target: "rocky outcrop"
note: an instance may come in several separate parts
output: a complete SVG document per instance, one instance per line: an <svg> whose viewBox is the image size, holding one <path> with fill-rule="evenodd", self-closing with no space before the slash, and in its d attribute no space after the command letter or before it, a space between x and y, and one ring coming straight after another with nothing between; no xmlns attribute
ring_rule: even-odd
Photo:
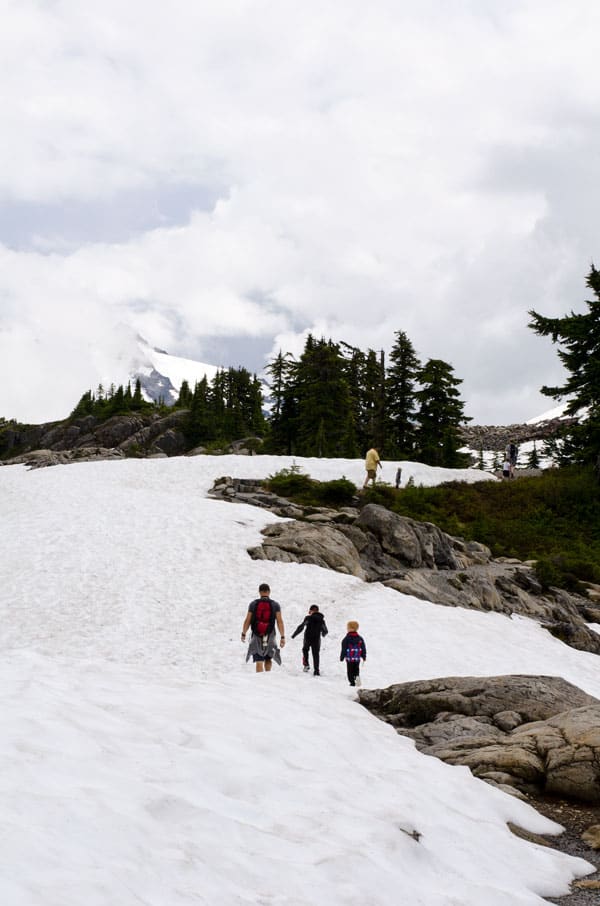
<svg viewBox="0 0 600 906"><path fill-rule="evenodd" d="M71 450L59 451L47 449L40 449L15 457L7 463L0 464L25 464L31 469L35 469L84 461L107 460L122 459L126 456L121 450L98 447L81 447Z"/></svg>
<svg viewBox="0 0 600 906"><path fill-rule="evenodd" d="M299 562L317 565L364 579L366 574L362 567L358 552L350 540L330 525L317 525L305 522L296 524L294 531L289 531L290 523L280 523L269 525L262 531L266 541L259 547L253 549L249 552L253 559L265 559L283 562Z"/></svg>
<svg viewBox="0 0 600 906"><path fill-rule="evenodd" d="M65 422L31 426L12 424L0 424L0 464L26 463L32 468L84 460L129 457L155 457L159 456L194 455L206 451L201 447L190 450L184 431L188 411L179 409L165 415L158 412L118 415L103 420L90 415ZM261 438L249 437L228 444L221 452L251 455L262 443Z"/></svg>
<svg viewBox="0 0 600 906"><path fill-rule="evenodd" d="M459 430L462 441L474 451L482 450L503 452L509 443L514 442L519 446L528 441L543 441L555 437L560 429L575 423L577 419L570 417L548 419L532 424L514 424L506 426L472 425L461 425Z"/></svg>
<svg viewBox="0 0 600 906"><path fill-rule="evenodd" d="M359 690L359 701L379 717L394 726L399 733L413 739L419 750L451 764L467 766L478 777L513 793L530 795L549 794L591 802L600 802L600 701L559 677L529 676L503 676L499 677L451 677L394 685L382 690Z"/></svg>
<svg viewBox="0 0 600 906"><path fill-rule="evenodd" d="M2 432L2 454L4 463L27 462L35 465L37 461L43 459L46 465L90 458L105 458L109 455L98 451L111 451L110 458L121 456L181 455L187 447L183 430L183 423L187 413L181 409L163 416L158 413L121 415L102 420L92 416L87 416L64 423L53 423L46 425L5 427ZM31 456L47 451L61 456Z"/></svg>
<svg viewBox="0 0 600 906"><path fill-rule="evenodd" d="M293 521L268 525L263 531L264 543L249 550L251 558L314 564L385 585L399 592L438 604L509 614L517 613L536 620L555 636L574 648L600 654L600 636L586 624L600 622L600 608L589 599L557 589L543 590L535 575L533 564L504 558L493 559L489 548L477 542L466 542L442 532L437 526L397 515L376 504L334 509L300 506L267 491L257 481L222 477L215 482L211 495L223 500L243 502L262 507Z"/></svg>

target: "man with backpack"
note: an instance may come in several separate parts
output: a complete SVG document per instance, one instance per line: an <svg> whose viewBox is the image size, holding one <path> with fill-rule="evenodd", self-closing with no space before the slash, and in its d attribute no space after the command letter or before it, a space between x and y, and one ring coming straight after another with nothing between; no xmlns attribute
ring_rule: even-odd
<svg viewBox="0 0 600 906"><path fill-rule="evenodd" d="M277 643L275 626L279 629L281 649L285 646L285 631L279 603L270 598L270 586L263 582L259 587L260 597L250 603L242 628L241 641L245 642L248 629L251 628L252 632L247 654L246 661L252 658L256 665L256 672L270 671L274 660L281 665L281 656Z"/></svg>

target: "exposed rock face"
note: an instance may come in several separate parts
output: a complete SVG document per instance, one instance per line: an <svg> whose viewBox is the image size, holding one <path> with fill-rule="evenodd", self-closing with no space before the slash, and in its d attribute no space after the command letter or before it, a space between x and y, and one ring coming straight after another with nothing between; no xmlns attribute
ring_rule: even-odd
<svg viewBox="0 0 600 906"><path fill-rule="evenodd" d="M503 676L499 677L451 677L394 685L382 690L359 690L359 698L362 704L396 728L398 732L413 739L419 750L450 763L467 766L477 776L510 792L533 794L547 793L590 802L600 802L600 702L559 677L527 676Z"/></svg>
<svg viewBox="0 0 600 906"><path fill-rule="evenodd" d="M596 622L598 608L586 598L557 589L544 592L536 578L531 565L516 560L492 559L489 548L477 542L466 542L446 534L434 525L402 517L374 504L359 507L345 507L338 511L326 508L302 507L263 489L259 481L222 477L215 482L211 495L225 500L243 502L262 507L294 521L269 526L262 531L266 541L248 551L252 558L315 564L373 582L378 581L402 593L435 603L507 614L518 613L536 620L571 647L600 654L600 635L589 628L586 622Z"/></svg>
<svg viewBox="0 0 600 906"><path fill-rule="evenodd" d="M188 410L177 410L164 416L157 412L121 415L102 420L90 415L76 419L69 423L54 423L32 426L3 426L0 435L0 454L4 457L0 464L26 463L32 468L92 459L121 458L125 456L145 457L191 455L205 451L202 447L190 451L184 431ZM223 451L250 455L262 442L260 438L253 437L233 442Z"/></svg>
<svg viewBox="0 0 600 906"><path fill-rule="evenodd" d="M294 527L295 531L290 531L290 523L269 525L263 531L266 540L260 547L252 549L250 553L253 559L265 559L292 562L310 563L365 579L365 573L361 565L357 550L349 540L332 526L301 523Z"/></svg>
<svg viewBox="0 0 600 906"><path fill-rule="evenodd" d="M157 413L122 415L103 420L90 416L79 418L68 424L57 423L27 427L20 427L3 432L4 462L25 462L34 467L62 462L94 458L112 458L129 455L150 456L158 454L179 455L186 451L186 443L182 428L187 413L181 409L164 417ZM39 456L43 450L60 456Z"/></svg>
<svg viewBox="0 0 600 906"><path fill-rule="evenodd" d="M458 569L458 563L453 551L453 540L436 526L429 523L420 523L408 518L399 516L383 507L373 504L368 504L361 510L355 526L374 536L385 554L391 555L401 563L412 568L425 567L441 569Z"/></svg>
<svg viewBox="0 0 600 906"><path fill-rule="evenodd" d="M574 423L577 419L569 417L570 418L551 419L533 424L515 424L507 426L490 426L464 425L459 428L461 439L473 450L482 450L504 451L509 442L514 442L519 445L528 441L539 440L545 440L556 436L559 429Z"/></svg>

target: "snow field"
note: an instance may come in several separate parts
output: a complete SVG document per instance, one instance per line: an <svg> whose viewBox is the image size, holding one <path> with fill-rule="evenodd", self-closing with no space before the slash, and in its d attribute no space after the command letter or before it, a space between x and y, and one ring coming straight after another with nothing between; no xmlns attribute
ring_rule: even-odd
<svg viewBox="0 0 600 906"><path fill-rule="evenodd" d="M260 528L277 517L255 508L206 499L205 493L217 476L263 477L292 462L272 457L199 457L81 464L29 472L18 466L0 469L0 598L4 732L0 740L0 793L2 805L0 900L13 906L187 906L193 904L353 904L432 906L507 906L543 903L542 896L567 892L569 879L587 873L586 864L514 837L505 826L508 819L539 834L558 828L526 805L474 779L466 769L450 767L418 753L411 744L358 705L337 657L347 619L358 618L369 649L362 682L373 686L438 675L557 672L600 697L596 657L567 648L531 621L437 606L316 567L250 560L245 549L260 542ZM281 669L256 676L239 638L243 617L260 581L268 581L282 606L288 640ZM313 601L324 611L330 631L322 647L322 678L300 673L301 637L291 641L291 633ZM297 461L314 478L348 477L362 484L362 461ZM403 481L413 473L434 484L437 470L403 463ZM385 464L393 481L396 464Z"/></svg>

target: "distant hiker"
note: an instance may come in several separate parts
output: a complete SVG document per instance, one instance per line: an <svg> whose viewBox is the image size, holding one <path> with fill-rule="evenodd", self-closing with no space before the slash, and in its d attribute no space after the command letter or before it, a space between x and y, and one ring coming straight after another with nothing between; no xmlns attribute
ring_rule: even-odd
<svg viewBox="0 0 600 906"><path fill-rule="evenodd" d="M510 461L507 457L503 463L502 470L502 474L504 479L509 479L511 476L511 465Z"/></svg>
<svg viewBox="0 0 600 906"><path fill-rule="evenodd" d="M366 661L367 654L365 641L358 633L359 624L355 621L349 621L347 624L347 633L342 641L341 646L340 661L346 661L348 682L352 686L361 686L360 671L360 660Z"/></svg>
<svg viewBox="0 0 600 906"><path fill-rule="evenodd" d="M512 465L511 475L513 474L517 464L518 454L518 447L514 442L510 442L507 446L506 451L506 458L510 461L511 467Z"/></svg>
<svg viewBox="0 0 600 906"><path fill-rule="evenodd" d="M370 479L374 487L375 484L377 467L382 468L380 458L378 452L375 448L370 448L366 454L365 465L366 477L362 488L366 488Z"/></svg>
<svg viewBox="0 0 600 906"><path fill-rule="evenodd" d="M280 634L280 645L282 649L285 645L285 633L280 604L270 598L270 586L263 582L259 587L260 598L254 600L249 605L242 629L241 642L245 641L248 628L253 629L246 657L247 662L251 656L256 665L256 672L270 671L274 660L281 665L281 655L277 646L275 625L278 629Z"/></svg>
<svg viewBox="0 0 600 906"><path fill-rule="evenodd" d="M395 481L395 485L396 489L399 489L401 483L402 469L398 467L396 472Z"/></svg>
<svg viewBox="0 0 600 906"><path fill-rule="evenodd" d="M292 635L292 639L304 631L302 654L304 672L308 672L310 668L309 657L309 652L312 652L314 676L320 675L320 653L321 637L325 637L328 633L328 631L323 614L320 613L318 605L312 603L307 614Z"/></svg>

